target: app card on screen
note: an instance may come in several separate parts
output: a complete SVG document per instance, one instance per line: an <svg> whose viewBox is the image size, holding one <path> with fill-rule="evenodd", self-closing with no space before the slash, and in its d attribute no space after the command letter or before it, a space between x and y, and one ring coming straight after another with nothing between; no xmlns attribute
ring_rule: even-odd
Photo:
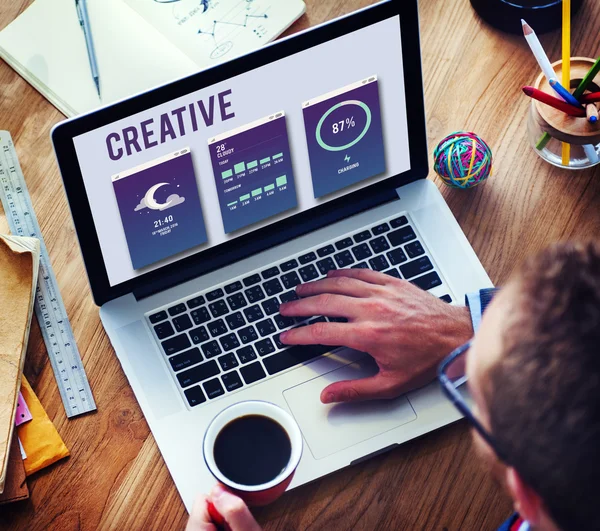
<svg viewBox="0 0 600 531"><path fill-rule="evenodd" d="M386 170L377 76L373 76L303 103L303 111L315 199L321 197L384 172Z"/></svg>
<svg viewBox="0 0 600 531"><path fill-rule="evenodd" d="M134 269L138 269L206 242L207 238L194 170L192 157L188 147L113 176L112 180L132 263Z"/></svg>
<svg viewBox="0 0 600 531"><path fill-rule="evenodd" d="M297 200L289 148L285 112L280 112L240 127L209 140L209 148L225 231L229 233L293 208L297 205Z"/></svg>

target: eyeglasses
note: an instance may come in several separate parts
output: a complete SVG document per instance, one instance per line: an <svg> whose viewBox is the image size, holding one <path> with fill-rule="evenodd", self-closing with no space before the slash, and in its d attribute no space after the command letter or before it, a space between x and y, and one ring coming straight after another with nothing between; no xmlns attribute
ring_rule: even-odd
<svg viewBox="0 0 600 531"><path fill-rule="evenodd" d="M506 462L505 454L500 450L497 443L494 438L475 417L466 399L467 394L466 356L471 346L471 340L455 350L443 360L438 369L438 379L445 394L463 416L495 452L499 459Z"/></svg>

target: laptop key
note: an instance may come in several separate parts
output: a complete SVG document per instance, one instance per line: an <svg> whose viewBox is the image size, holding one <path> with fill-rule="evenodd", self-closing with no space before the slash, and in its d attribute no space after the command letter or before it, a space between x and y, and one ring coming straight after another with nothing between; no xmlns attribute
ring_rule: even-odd
<svg viewBox="0 0 600 531"><path fill-rule="evenodd" d="M221 356L217 359L223 371L227 371L238 366L239 363L234 353L229 353Z"/></svg>
<svg viewBox="0 0 600 531"><path fill-rule="evenodd" d="M204 326L199 327L194 329L189 332L191 338L193 343L196 344L202 343L209 340L210 338Z"/></svg>
<svg viewBox="0 0 600 531"><path fill-rule="evenodd" d="M317 324L315 323L323 322L327 322L327 320L324 316L320 316L320 317L315 318L308 321L308 325Z"/></svg>
<svg viewBox="0 0 600 531"><path fill-rule="evenodd" d="M368 269L368 264L365 262L361 262L352 266L351 267L351 268L356 269Z"/></svg>
<svg viewBox="0 0 600 531"><path fill-rule="evenodd" d="M181 370L192 365L199 363L204 359L200 351L197 347L180 354L178 354L169 358L169 361L173 370L176 372Z"/></svg>
<svg viewBox="0 0 600 531"><path fill-rule="evenodd" d="M246 344L258 339L257 332L253 326L249 326L238 331L239 336L243 344Z"/></svg>
<svg viewBox="0 0 600 531"><path fill-rule="evenodd" d="M280 330L282 330L286 328L291 327L295 322L294 318L280 315L281 314L277 314L274 318L275 322Z"/></svg>
<svg viewBox="0 0 600 531"><path fill-rule="evenodd" d="M212 358L222 353L222 351L217 341L216 340L212 340L207 343L201 345L202 352L206 358Z"/></svg>
<svg viewBox="0 0 600 531"><path fill-rule="evenodd" d="M287 347L287 345L283 344L280 339L280 333L279 333L272 337L272 338L278 350L279 349L283 349Z"/></svg>
<svg viewBox="0 0 600 531"><path fill-rule="evenodd" d="M168 316L166 312L165 311L161 311L156 313L149 316L149 319L152 324L155 324L168 318Z"/></svg>
<svg viewBox="0 0 600 531"><path fill-rule="evenodd" d="M441 300L447 303L452 303L453 301L450 295L447 294L440 297L439 296L440 300Z"/></svg>
<svg viewBox="0 0 600 531"><path fill-rule="evenodd" d="M314 252L310 252L305 254L298 257L298 260L301 265L304 265L316 260L317 258L316 254Z"/></svg>
<svg viewBox="0 0 600 531"><path fill-rule="evenodd" d="M206 398L200 386L195 386L183 391L190 406L193 407L206 402Z"/></svg>
<svg viewBox="0 0 600 531"><path fill-rule="evenodd" d="M379 235L384 233L390 230L390 228L388 224L384 222L385 223L380 224L376 226L371 229L373 234L375 235Z"/></svg>
<svg viewBox="0 0 600 531"><path fill-rule="evenodd" d="M261 309L258 305L254 305L246 309L244 309L244 313L246 317L246 318L249 322L253 322L264 317L264 315Z"/></svg>
<svg viewBox="0 0 600 531"><path fill-rule="evenodd" d="M187 305L189 309L193 309L206 303L204 296L197 296L187 301Z"/></svg>
<svg viewBox="0 0 600 531"><path fill-rule="evenodd" d="M154 326L154 330L159 340L161 340L171 336L175 334L175 332L170 322L165 322Z"/></svg>
<svg viewBox="0 0 600 531"><path fill-rule="evenodd" d="M389 260L392 265L396 265L407 261L407 258L402 248L397 248L387 253L387 256Z"/></svg>
<svg viewBox="0 0 600 531"><path fill-rule="evenodd" d="M239 281L237 281L232 283L225 286L224 289L227 294L231 294L235 292L240 291L243 287L242 283Z"/></svg>
<svg viewBox="0 0 600 531"><path fill-rule="evenodd" d="M389 268L391 266L383 255L379 255L369 260L369 264L373 270L378 271L382 271Z"/></svg>
<svg viewBox="0 0 600 531"><path fill-rule="evenodd" d="M400 279L402 278L400 274L397 269L398 268L394 268L383 272L385 273L384 274Z"/></svg>
<svg viewBox="0 0 600 531"><path fill-rule="evenodd" d="M366 243L362 243L352 248L352 252L357 260L363 260L372 256L372 251Z"/></svg>
<svg viewBox="0 0 600 531"><path fill-rule="evenodd" d="M252 344L242 348L236 351L237 356L241 363L245 364L257 358L257 355Z"/></svg>
<svg viewBox="0 0 600 531"><path fill-rule="evenodd" d="M388 234L389 242L395 247L413 240L416 239L416 235L414 231L411 226L407 226L396 230Z"/></svg>
<svg viewBox="0 0 600 531"><path fill-rule="evenodd" d="M188 335L184 333L171 338L161 343L164 351L167 355L171 355L186 349L190 347L191 345Z"/></svg>
<svg viewBox="0 0 600 531"><path fill-rule="evenodd" d="M209 309L214 318L219 317L228 313L229 309L227 305L223 299L221 299L209 304Z"/></svg>
<svg viewBox="0 0 600 531"><path fill-rule="evenodd" d="M272 315L278 312L279 310L280 305L279 301L277 297L273 297L261 303L261 304L266 315Z"/></svg>
<svg viewBox="0 0 600 531"><path fill-rule="evenodd" d="M167 309L170 316L174 316L184 312L186 311L186 307L185 304L181 303Z"/></svg>
<svg viewBox="0 0 600 531"><path fill-rule="evenodd" d="M212 337L217 337L227 332L228 330L226 325L222 318L217 320L213 321L207 325L208 330Z"/></svg>
<svg viewBox="0 0 600 531"><path fill-rule="evenodd" d="M240 311L231 314L226 316L225 319L230 329L233 330L245 325L246 321Z"/></svg>
<svg viewBox="0 0 600 531"><path fill-rule="evenodd" d="M347 323L348 321L348 319L343 317L328 317L329 322L338 323Z"/></svg>
<svg viewBox="0 0 600 531"><path fill-rule="evenodd" d="M220 379L216 378L206 382L202 384L204 388L206 394L209 399L213 399L218 397L224 394L225 392L221 384Z"/></svg>
<svg viewBox="0 0 600 531"><path fill-rule="evenodd" d="M425 252L420 242L418 240L408 244L405 246L405 250L408 255L410 258L414 258L418 256L420 256L425 253Z"/></svg>
<svg viewBox="0 0 600 531"><path fill-rule="evenodd" d="M190 314L195 324L198 325L208 322L211 318L211 317L206 307L202 307L198 309L191 311Z"/></svg>
<svg viewBox="0 0 600 531"><path fill-rule="evenodd" d="M336 265L331 257L328 257L324 259L317 262L317 266L322 275L326 275L328 271L337 269Z"/></svg>
<svg viewBox="0 0 600 531"><path fill-rule="evenodd" d="M306 346L296 346L264 358L263 362L268 373L272 375L287 369L306 362L337 348L320 345L308 345Z"/></svg>
<svg viewBox="0 0 600 531"><path fill-rule="evenodd" d="M369 243L374 253L378 254L388 250L390 246L385 237L386 236L380 236L373 239Z"/></svg>
<svg viewBox="0 0 600 531"><path fill-rule="evenodd" d="M299 297L295 291L296 290L292 290L280 295L281 304L282 303L290 302L295 300L299 300Z"/></svg>
<svg viewBox="0 0 600 531"><path fill-rule="evenodd" d="M259 274L255 274L250 276L243 279L243 282L244 286L248 287L258 283L261 282L261 278Z"/></svg>
<svg viewBox="0 0 600 531"><path fill-rule="evenodd" d="M174 318L173 320L173 324L177 332L181 332L187 330L193 326L192 322L190 318L186 313L182 315Z"/></svg>
<svg viewBox="0 0 600 531"><path fill-rule="evenodd" d="M319 273L313 264L309 264L301 268L297 271L299 272L303 282L308 282L318 277Z"/></svg>
<svg viewBox="0 0 600 531"><path fill-rule="evenodd" d="M411 281L415 285L424 290L429 290L433 288L442 284L442 282L439 276L436 272L431 272L426 274Z"/></svg>
<svg viewBox="0 0 600 531"><path fill-rule="evenodd" d="M335 243L335 246L337 250L341 250L345 249L354 245L352 238L348 237L347 237Z"/></svg>
<svg viewBox="0 0 600 531"><path fill-rule="evenodd" d="M236 293L227 297L227 301L231 309L235 311L236 310L242 308L248 304L242 293Z"/></svg>
<svg viewBox="0 0 600 531"><path fill-rule="evenodd" d="M317 249L317 255L322 258L329 255L334 253L335 249L333 245L330 244L326 246L319 249Z"/></svg>
<svg viewBox="0 0 600 531"><path fill-rule="evenodd" d="M281 280L286 289L290 289L296 286L301 283L301 281L298 275L295 271L293 271L281 276Z"/></svg>
<svg viewBox="0 0 600 531"><path fill-rule="evenodd" d="M392 228L397 228L402 226L408 224L408 221L405 215L390 221L390 224Z"/></svg>
<svg viewBox="0 0 600 531"><path fill-rule="evenodd" d="M360 243L367 240L371 238L371 233L369 230L365 230L353 236L353 237L355 243Z"/></svg>
<svg viewBox="0 0 600 531"><path fill-rule="evenodd" d="M261 337L267 336L277 331L277 330L271 318L266 319L255 324L257 330Z"/></svg>
<svg viewBox="0 0 600 531"><path fill-rule="evenodd" d="M201 382L219 374L220 370L215 360L211 360L184 371L177 374L177 378L182 388Z"/></svg>
<svg viewBox="0 0 600 531"><path fill-rule="evenodd" d="M428 257L425 256L407 263L399 267L402 274L406 279L410 279L423 273L429 271L433 269L433 265Z"/></svg>
<svg viewBox="0 0 600 531"><path fill-rule="evenodd" d="M235 333L229 333L218 339L222 347L223 351L227 352L232 350L240 346L239 341Z"/></svg>
<svg viewBox="0 0 600 531"><path fill-rule="evenodd" d="M224 296L223 290L221 288L217 288L217 289L211 291L207 293L206 294L206 298L209 302L215 300Z"/></svg>
<svg viewBox="0 0 600 531"><path fill-rule="evenodd" d="M270 297L279 293L283 291L283 287L278 279L274 278L264 283L263 285L266 295Z"/></svg>
<svg viewBox="0 0 600 531"><path fill-rule="evenodd" d="M335 261L336 261L339 268L344 268L350 265L355 262L355 261L350 251L346 250L335 255L334 256Z"/></svg>
<svg viewBox="0 0 600 531"><path fill-rule="evenodd" d="M281 271L286 272L296 268L298 266L298 262L294 259L292 259L280 264Z"/></svg>
<svg viewBox="0 0 600 531"><path fill-rule="evenodd" d="M261 287L262 286L254 286L246 290L245 289L245 294L250 304L252 304L261 300L265 299L265 294Z"/></svg>
<svg viewBox="0 0 600 531"><path fill-rule="evenodd" d="M276 266L275 266L263 271L261 274L262 278L265 280L272 278L280 274L279 268Z"/></svg>
<svg viewBox="0 0 600 531"><path fill-rule="evenodd" d="M242 387L243 384L239 375L235 370L231 372L223 375L221 379L227 391L230 392Z"/></svg>
<svg viewBox="0 0 600 531"><path fill-rule="evenodd" d="M250 384L255 382L266 377L266 374L259 361L251 364L241 367L240 372L246 384Z"/></svg>
<svg viewBox="0 0 600 531"><path fill-rule="evenodd" d="M255 345L256 349L261 357L269 354L275 351L275 347L270 339L268 338L258 341Z"/></svg>

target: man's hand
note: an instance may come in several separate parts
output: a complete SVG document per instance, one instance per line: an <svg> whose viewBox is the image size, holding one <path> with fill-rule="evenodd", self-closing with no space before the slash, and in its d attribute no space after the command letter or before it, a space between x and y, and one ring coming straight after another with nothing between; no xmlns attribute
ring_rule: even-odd
<svg viewBox="0 0 600 531"><path fill-rule="evenodd" d="M224 519L228 527L232 531L261 531L260 527L253 517L245 503L238 497L229 492L221 485L216 485L211 491L210 496L199 495L196 499L186 527L186 531L216 531L219 529L211 519L208 509L208 503L212 502L215 508Z"/></svg>
<svg viewBox="0 0 600 531"><path fill-rule="evenodd" d="M321 315L347 318L349 323L318 323L288 331L281 335L281 342L292 345L319 344L333 346L344 346L369 353L379 365L379 372L375 376L358 380L335 382L321 392L321 402L326 403L396 397L410 390L427 384L434 378L438 363L452 350L472 337L473 331L468 308L449 305L406 281L366 269L331 270L325 279L297 286L296 291L302 299L281 305L280 313L285 316L306 316Z"/></svg>

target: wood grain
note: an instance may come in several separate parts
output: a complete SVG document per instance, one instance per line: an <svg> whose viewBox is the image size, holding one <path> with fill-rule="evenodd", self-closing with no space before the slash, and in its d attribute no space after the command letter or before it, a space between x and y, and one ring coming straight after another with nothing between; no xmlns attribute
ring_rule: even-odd
<svg viewBox="0 0 600 531"><path fill-rule="evenodd" d="M188 517L137 403L104 332L90 294L62 186L49 141L49 130L63 116L5 64L0 63L0 128L11 130L98 407L98 413L68 421L66 417L36 322L33 326L25 372L71 451L72 457L30 478L31 500L0 509L0 528L13 530L182 529ZM520 92L521 86L533 83L539 71L523 38L501 34L479 21L466 0L421 0L420 7L429 151L445 135L460 129L476 131L494 148L495 175L484 185L471 191L450 190L434 179L494 282L501 284L524 257L553 241L566 238L590 238L600 233L600 177L598 169L575 173L552 168L536 156L527 141L525 124L529 102ZM467 426L460 422L357 466L349 468L290 492L273 505L255 512L266 530L321 529L494 530L511 511L510 503L481 468L472 451ZM599 53L600 4L588 1L574 20L573 54L595 58ZM307 0L307 14L290 29L292 33L372 3L368 0ZM5 26L29 4L31 0L5 0L0 3L0 28ZM551 60L560 58L560 35L556 32L541 37ZM7 227L0 215L0 232Z"/></svg>

